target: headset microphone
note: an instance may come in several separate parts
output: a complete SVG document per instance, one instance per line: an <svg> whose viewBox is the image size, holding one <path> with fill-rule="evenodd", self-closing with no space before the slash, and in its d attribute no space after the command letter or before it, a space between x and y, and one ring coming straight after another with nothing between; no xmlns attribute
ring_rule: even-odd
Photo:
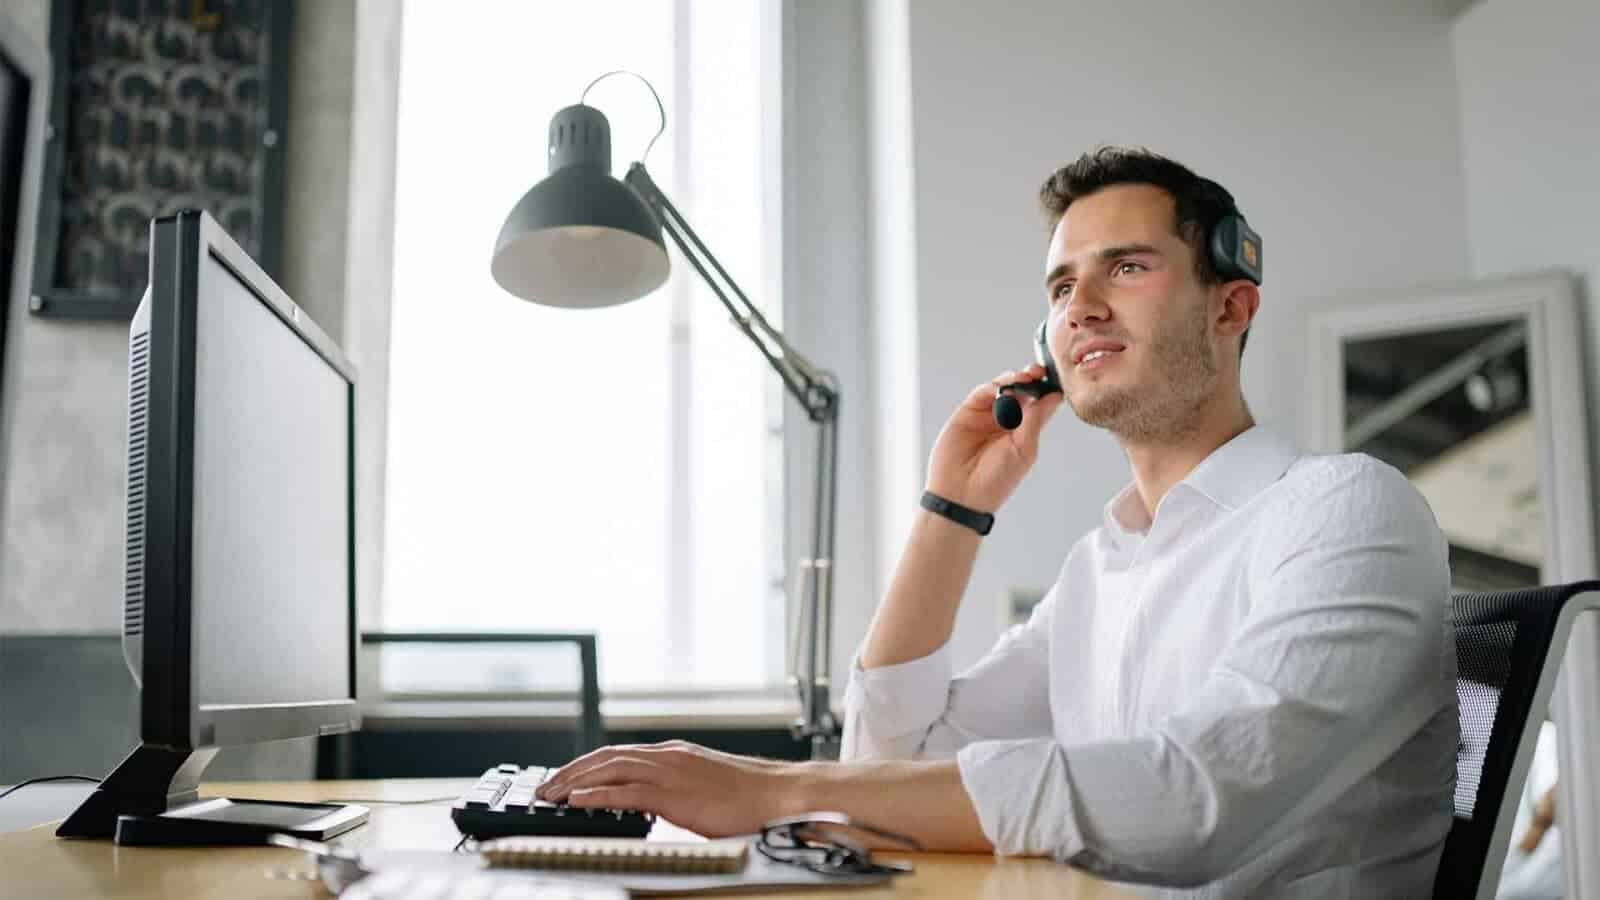
<svg viewBox="0 0 1600 900"><path fill-rule="evenodd" d="M1038 398L1051 393L1061 392L1060 379L1049 350L1047 336L1048 318L1036 329L1034 347L1036 360L1045 370L1043 377L1035 381L1014 383L997 388L992 408L994 419L1001 428L1012 430L1020 426L1023 420L1022 406L1013 394L1021 392Z"/></svg>
<svg viewBox="0 0 1600 900"><path fill-rule="evenodd" d="M1021 425L1023 414L1020 402L1014 397L1013 393L1025 393L1037 397L1062 391L1058 384L1041 379L1037 381L1011 384L998 388L993 405L993 412L996 423L1007 430L1013 430Z"/></svg>

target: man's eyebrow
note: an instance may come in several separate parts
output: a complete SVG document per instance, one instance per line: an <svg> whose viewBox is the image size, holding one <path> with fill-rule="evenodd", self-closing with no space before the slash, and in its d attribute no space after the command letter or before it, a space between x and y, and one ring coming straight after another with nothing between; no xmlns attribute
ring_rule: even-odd
<svg viewBox="0 0 1600 900"><path fill-rule="evenodd" d="M1124 256L1139 254L1159 253L1158 247L1147 244L1136 243L1113 246L1103 249L1096 255L1098 259L1103 262ZM1044 282L1047 286L1062 277L1073 273L1075 267L1073 263L1069 262L1054 267L1047 275Z"/></svg>

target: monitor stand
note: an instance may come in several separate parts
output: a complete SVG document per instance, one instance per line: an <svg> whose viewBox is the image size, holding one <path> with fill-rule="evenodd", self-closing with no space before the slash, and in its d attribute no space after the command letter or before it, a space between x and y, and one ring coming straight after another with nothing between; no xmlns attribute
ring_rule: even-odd
<svg viewBox="0 0 1600 900"><path fill-rule="evenodd" d="M276 802L198 797L200 776L217 752L215 747L189 751L142 745L135 749L56 830L57 837L114 838L117 844L164 846L265 844L267 834L285 833L308 840L325 841L365 822L370 814L365 806L344 804Z"/></svg>

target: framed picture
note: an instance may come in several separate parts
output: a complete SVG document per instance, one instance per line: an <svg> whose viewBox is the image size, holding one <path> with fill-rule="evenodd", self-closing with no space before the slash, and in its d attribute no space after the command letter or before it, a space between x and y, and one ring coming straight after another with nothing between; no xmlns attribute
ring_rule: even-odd
<svg viewBox="0 0 1600 900"><path fill-rule="evenodd" d="M283 0L56 0L52 8L51 49L57 68L51 99L31 308L35 314L74 318L128 318L147 281L149 221L184 208L205 209L272 276L278 278L289 26L293 3Z"/></svg>

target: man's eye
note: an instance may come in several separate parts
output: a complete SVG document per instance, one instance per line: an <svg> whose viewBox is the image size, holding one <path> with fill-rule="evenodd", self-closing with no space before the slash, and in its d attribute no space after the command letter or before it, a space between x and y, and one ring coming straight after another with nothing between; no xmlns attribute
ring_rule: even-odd
<svg viewBox="0 0 1600 900"><path fill-rule="evenodd" d="M1123 261L1117 266L1115 271L1120 274L1127 270L1140 271L1146 269L1142 264L1132 261Z"/></svg>
<svg viewBox="0 0 1600 900"><path fill-rule="evenodd" d="M1063 282L1055 287L1052 293L1052 299L1060 299L1068 294L1073 286L1073 282Z"/></svg>

